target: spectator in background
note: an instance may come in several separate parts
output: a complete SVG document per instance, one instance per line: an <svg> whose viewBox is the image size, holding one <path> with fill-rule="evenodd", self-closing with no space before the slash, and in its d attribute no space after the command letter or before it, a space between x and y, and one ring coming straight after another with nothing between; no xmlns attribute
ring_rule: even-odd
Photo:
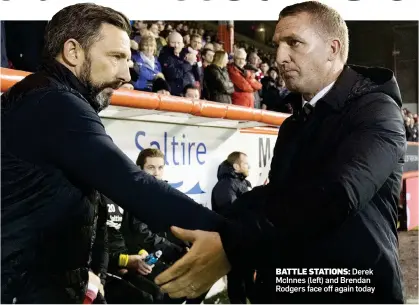
<svg viewBox="0 0 419 305"><path fill-rule="evenodd" d="M217 40L213 43L214 47L214 51L216 52L217 51L223 50L224 41L223 43L221 40Z"/></svg>
<svg viewBox="0 0 419 305"><path fill-rule="evenodd" d="M263 98L262 105L262 109L267 110L285 113L292 113L292 107L290 103L286 102L286 98L289 93L288 89L286 89L283 79L278 75L278 70L275 68L270 68L269 75L272 75L274 77L268 76L263 79L263 85L262 94Z"/></svg>
<svg viewBox="0 0 419 305"><path fill-rule="evenodd" d="M192 35L190 45L193 50L197 52L196 58L196 62L193 66L192 68L192 72L194 76L196 84L196 86L198 86L200 91L202 91L204 74L203 69L202 60L200 52L202 47L202 37L197 34L193 34L195 35Z"/></svg>
<svg viewBox="0 0 419 305"><path fill-rule="evenodd" d="M199 36L204 37L205 31L205 29L201 28L199 28L198 31L198 35L201 35Z"/></svg>
<svg viewBox="0 0 419 305"><path fill-rule="evenodd" d="M226 68L228 61L228 54L223 51L217 51L214 56L213 63L207 67L204 71L204 98L211 101L228 104L232 103L231 95L233 94L234 90L234 86L230 79L228 72Z"/></svg>
<svg viewBox="0 0 419 305"><path fill-rule="evenodd" d="M262 62L260 66L260 71L261 69L262 74L264 77L268 76L268 72L270 68L269 64L268 64L267 60L262 60Z"/></svg>
<svg viewBox="0 0 419 305"><path fill-rule="evenodd" d="M165 46L167 43L165 39L161 37L160 36L160 29L162 26L157 22L155 22L150 24L148 29L152 37L153 36L155 38L156 42L156 53L153 55L158 55L160 52L163 46Z"/></svg>
<svg viewBox="0 0 419 305"><path fill-rule="evenodd" d="M188 26L187 24L184 24L181 31L185 34L189 33L188 32L189 27Z"/></svg>
<svg viewBox="0 0 419 305"><path fill-rule="evenodd" d="M238 105L254 108L254 92L261 89L262 87L261 83L256 80L253 75L250 71L243 69L246 64L246 53L244 49L237 49L234 55L234 63L228 65L228 71L230 78L234 85L235 91L232 95L232 103Z"/></svg>
<svg viewBox="0 0 419 305"><path fill-rule="evenodd" d="M154 80L152 88L152 92L163 95L171 95L170 93L171 89L168 83L162 78L158 78Z"/></svg>
<svg viewBox="0 0 419 305"><path fill-rule="evenodd" d="M205 44L205 48L213 51L214 52L215 52L213 43L209 42L208 44L208 42Z"/></svg>
<svg viewBox="0 0 419 305"><path fill-rule="evenodd" d="M199 34L195 34L191 36L190 45L194 50L199 51L202 49L202 36L198 35Z"/></svg>
<svg viewBox="0 0 419 305"><path fill-rule="evenodd" d="M189 46L191 41L190 36L189 34L185 34L183 37L183 41L185 46Z"/></svg>
<svg viewBox="0 0 419 305"><path fill-rule="evenodd" d="M183 91L183 96L187 98L194 99L200 99L200 92L199 88L193 85L186 85Z"/></svg>
<svg viewBox="0 0 419 305"><path fill-rule="evenodd" d="M418 142L418 127L414 120L413 114L409 112L404 118L406 133L406 140L409 141L414 142Z"/></svg>
<svg viewBox="0 0 419 305"><path fill-rule="evenodd" d="M181 23L177 24L176 29L175 27L176 32L180 33L181 35L182 33L183 25L184 24Z"/></svg>
<svg viewBox="0 0 419 305"><path fill-rule="evenodd" d="M136 41L137 43L141 40L141 36L144 35L144 31L146 31L148 26L148 24L142 21L135 21L133 27L132 39Z"/></svg>
<svg viewBox="0 0 419 305"><path fill-rule="evenodd" d="M165 24L164 30L167 31L172 32L173 30L173 28L171 24L167 23L168 24Z"/></svg>
<svg viewBox="0 0 419 305"><path fill-rule="evenodd" d="M248 56L248 60L246 65L244 69L250 71L258 82L260 82L263 77L263 73L262 72L259 68L260 62L260 58L256 52L251 52ZM261 107L261 99L260 95L259 90L255 90L254 93L254 108L260 109Z"/></svg>
<svg viewBox="0 0 419 305"><path fill-rule="evenodd" d="M214 55L214 51L210 49L206 48L204 48L201 53L202 63L202 65L204 69L208 66L213 62Z"/></svg>
<svg viewBox="0 0 419 305"><path fill-rule="evenodd" d="M134 83L134 87L136 90L147 91L152 91L153 81L158 77L163 77L162 73L162 69L160 64L158 60L154 55L156 51L156 39L152 36L147 36L142 38L139 44L139 52L132 55L133 61L137 63L139 67L139 75L138 80Z"/></svg>
<svg viewBox="0 0 419 305"><path fill-rule="evenodd" d="M184 59L182 51L184 45L183 43L182 36L177 32L172 32L168 38L168 46L164 47L161 52L159 56L159 61L162 67L163 74L171 89L171 95L181 96L183 89L186 85L194 83L194 79L192 71L193 56L187 54L191 53L189 51L185 56L188 60L188 61ZM196 61L196 55L195 58Z"/></svg>
<svg viewBox="0 0 419 305"><path fill-rule="evenodd" d="M165 30L165 22L163 21L157 21L158 29L159 27L159 32L163 32L161 31Z"/></svg>

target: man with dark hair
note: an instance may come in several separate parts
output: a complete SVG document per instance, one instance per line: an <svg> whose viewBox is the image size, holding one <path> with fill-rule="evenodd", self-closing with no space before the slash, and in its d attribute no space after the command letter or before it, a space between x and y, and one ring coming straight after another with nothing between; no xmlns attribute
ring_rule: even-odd
<svg viewBox="0 0 419 305"><path fill-rule="evenodd" d="M213 62L213 60L215 52L212 50L208 48L204 48L202 52L201 53L203 67L204 69Z"/></svg>
<svg viewBox="0 0 419 305"><path fill-rule="evenodd" d="M162 301L164 296L153 282L154 276L163 270L162 262L172 262L178 259L186 252L185 248L175 244L168 240L166 234L156 234L151 231L148 226L124 210L118 205L104 196L104 200L107 204L108 210L108 224L109 247L109 272L122 278L119 279L114 277L109 278L105 287L107 299L109 303L125 303L129 304L146 303L157 303ZM137 164L142 170L160 180L162 179L164 168L164 155L160 150L152 148L148 148L141 151L137 159ZM144 256L139 255L139 251L143 249L151 253L161 249L163 253L161 259L154 270L148 266L143 262Z"/></svg>
<svg viewBox="0 0 419 305"><path fill-rule="evenodd" d="M213 210L223 216L228 217L232 208L236 200L251 189L251 184L246 178L249 174L249 165L247 155L241 152L235 151L230 154L225 161L220 164L218 168L217 175L218 181L212 191L211 201ZM229 299L231 304L246 304L246 299L252 289L253 275L253 270L232 270L227 276L227 290Z"/></svg>
<svg viewBox="0 0 419 305"><path fill-rule="evenodd" d="M285 7L280 14L274 37L278 47L276 60L285 85L291 92L286 98L293 108L293 114L283 122L276 142L267 185L254 188L235 201L233 217L237 222L237 228L234 246L228 245L228 239L221 234L224 248L233 270L257 269L257 298L251 303L404 303L403 290L398 254L397 229L397 208L401 190L402 170L406 148L406 142L401 111L402 100L394 74L388 69L346 65L349 47L348 30L344 20L335 10L319 2L309 1ZM187 254L174 266L156 279L158 283L164 283L163 290L177 296L192 294L187 288L192 282L197 292L207 287L212 267L204 267L223 261L222 255L206 254L196 246L196 252ZM332 277L323 274L330 271L346 273L338 278L345 278L352 283L358 280L361 272L371 288L368 292L359 292L359 284L349 284L349 292L341 293L336 289L332 291L314 292L305 285L293 293L287 292L281 284L277 292L275 280L277 270L286 272L287 268L324 268L316 276L323 277L323 283ZM197 237L208 233L183 231L184 238ZM280 275L282 280L297 279L292 275ZM205 249L216 246L221 240L206 244ZM300 276L308 283L309 274ZM348 285L340 281L341 286Z"/></svg>
<svg viewBox="0 0 419 305"><path fill-rule="evenodd" d="M43 65L39 72L28 76L1 96L2 185L1 216L2 248L1 290L2 302L35 303L82 303L90 280L97 282L97 276L90 272L90 263L95 237L98 205L97 192L101 193L148 225L156 232L167 231L173 225L191 229L222 230L227 223L221 217L200 205L179 191L141 171L113 142L107 134L97 112L108 106L113 91L130 80L128 61L131 56L129 35L130 23L124 15L112 9L92 4L77 4L66 7L53 16L46 28ZM212 233L214 238L219 238L218 233Z"/></svg>
<svg viewBox="0 0 419 305"><path fill-rule="evenodd" d="M154 268L153 272L146 277L150 280L154 280L155 276L157 275L184 255L187 251L186 247L191 245L185 243L173 236L171 232L164 231L157 233L152 232L149 228L147 224L135 217L130 213L124 213L122 228L123 234L129 253L137 253L139 250L144 249L151 253L161 249L163 255ZM165 156L160 150L153 148L148 148L141 151L138 156L136 163L142 170L159 180L163 180L165 161ZM153 297L158 301L163 301L163 303L182 303L185 298L172 300L167 295L163 296ZM206 292L194 300L188 300L187 303L199 303L205 298Z"/></svg>
<svg viewBox="0 0 419 305"><path fill-rule="evenodd" d="M185 85L182 95L187 98L194 99L200 99L200 91L195 85L191 84L190 84L186 86Z"/></svg>

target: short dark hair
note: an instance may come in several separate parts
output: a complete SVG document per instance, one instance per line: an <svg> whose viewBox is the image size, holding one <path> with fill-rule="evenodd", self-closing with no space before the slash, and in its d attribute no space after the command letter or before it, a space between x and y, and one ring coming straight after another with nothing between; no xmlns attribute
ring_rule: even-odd
<svg viewBox="0 0 419 305"><path fill-rule="evenodd" d="M304 1L306 2L297 3L286 7L280 12L278 21L288 16L294 16L301 13L306 13L310 15L313 23L319 25L319 29L326 35L332 35L340 39L342 45L341 46L340 54L343 61L346 62L348 57L349 47L348 29L346 23L338 12L334 9L324 4L317 1Z"/></svg>
<svg viewBox="0 0 419 305"><path fill-rule="evenodd" d="M144 167L146 160L148 157L153 158L165 158L164 154L158 149L152 148L149 148L142 150L139 154L136 161L136 165L138 166L142 169L144 169Z"/></svg>
<svg viewBox="0 0 419 305"><path fill-rule="evenodd" d="M43 57L49 59L56 58L62 51L65 42L70 39L74 39L78 41L84 50L89 50L92 44L99 39L100 29L102 24L110 24L125 31L130 36L131 28L129 19L121 13L111 8L89 3L81 3L73 5L67 6L55 14L45 29Z"/></svg>
<svg viewBox="0 0 419 305"><path fill-rule="evenodd" d="M206 56L208 52L211 52L216 53L212 50L207 48L204 48L201 53L202 58L203 57Z"/></svg>
<svg viewBox="0 0 419 305"><path fill-rule="evenodd" d="M233 152L228 156L226 161L232 166L239 161L241 156L243 155L246 156L246 154L242 152L236 151L234 152Z"/></svg>
<svg viewBox="0 0 419 305"><path fill-rule="evenodd" d="M183 95L185 96L188 90L191 89L200 91L199 90L194 84L189 84L185 86L183 90Z"/></svg>

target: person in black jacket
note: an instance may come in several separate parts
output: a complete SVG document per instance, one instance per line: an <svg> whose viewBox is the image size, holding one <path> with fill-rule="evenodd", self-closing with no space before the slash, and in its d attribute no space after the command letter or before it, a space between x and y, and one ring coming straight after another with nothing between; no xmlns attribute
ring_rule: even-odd
<svg viewBox="0 0 419 305"><path fill-rule="evenodd" d="M275 146L267 185L253 188L235 201L230 217L236 225L237 235L220 236L222 240L205 245L207 250L222 244L233 270L258 269L253 303L403 303L404 299L398 252L397 221L397 209L401 189L402 171L406 149L406 142L401 111L402 100L394 74L390 70L346 65L349 47L348 29L342 17L333 9L319 2L308 1L286 7L281 11L274 38L278 46L276 59L287 88L292 91L287 97L293 108L293 114L282 123ZM161 289L173 295L195 295L187 288L192 282L198 292L216 278L208 274L214 266L223 262L222 251L206 253L202 250L200 255L188 253L171 269L167 270L156 279L158 283L165 283ZM305 289L292 293L284 291L287 285L276 284L276 279L287 281L297 276L281 274L288 268L317 268L333 268L333 272L348 273L338 276L340 282L333 287L350 285L352 291L340 294L335 288L329 292L309 292L306 284L291 284ZM342 278L360 278L354 270L371 270L362 278L370 280L370 293L357 292L355 283L343 283ZM181 231L183 238L188 239L206 236L206 232ZM327 279L337 277L326 275L327 269L317 274L312 274ZM308 283L309 269L306 275L299 275Z"/></svg>
<svg viewBox="0 0 419 305"><path fill-rule="evenodd" d="M151 253L161 250L163 254L156 264L151 273L147 275L147 279L152 280L160 273L171 265L185 254L190 245L176 238L170 231L166 232L161 232L155 233L150 230L147 224L138 219L130 213L124 213L122 228L123 235L127 248L130 253L138 253L142 248ZM148 148L141 151L138 156L136 163L142 170L159 180L163 179L165 160L164 154L160 150L152 148ZM166 295L159 298L159 301L162 297L164 303L182 303L185 299L170 299ZM192 304L199 303L204 299L206 294L202 295L192 300L188 300L187 303Z"/></svg>
<svg viewBox="0 0 419 305"><path fill-rule="evenodd" d="M145 255L139 255L139 248L134 251L130 251L127 247L121 228L125 214L123 209L106 197L102 196L107 207L108 215L106 224L107 226L109 246L109 258L108 275L105 287L107 303L114 304L118 304L122 303L127 304L150 303L161 302L163 295L152 281L145 277L151 273L153 268L144 263Z"/></svg>
<svg viewBox="0 0 419 305"><path fill-rule="evenodd" d="M248 155L237 151L230 154L220 165L217 173L218 183L213 187L211 200L212 204L212 209L216 212L224 216L228 217L232 206L238 198L251 189L251 184L246 178L249 173ZM229 299L231 304L246 304L246 298L251 292L253 284L253 271L233 270L227 275L227 290Z"/></svg>
<svg viewBox="0 0 419 305"><path fill-rule="evenodd" d="M218 168L217 175L218 181L212 191L211 201L212 203L212 210L222 215L228 215L231 206L235 201L237 199L247 191L251 190L251 183L246 178L249 174L249 164L247 155L241 152L236 151L229 154L226 160L221 163Z"/></svg>
<svg viewBox="0 0 419 305"><path fill-rule="evenodd" d="M173 226L221 232L228 229L229 223L217 214L196 203L186 195L140 170L113 142L106 132L98 113L109 105L112 92L130 79L128 61L131 55L129 35L130 27L129 20L120 13L108 8L92 4L76 4L63 9L53 16L46 29L42 68L38 72L24 78L1 96L2 189L1 237L2 241L1 262L1 298L3 303L12 303L14 299L20 303L82 303L89 280L89 272L98 212L95 193L99 192L146 223L156 232L167 231ZM212 233L213 237L219 238L218 233ZM226 258L223 265L228 269Z"/></svg>
<svg viewBox="0 0 419 305"><path fill-rule="evenodd" d="M230 79L228 72L226 68L228 61L228 55L224 50L215 52L212 64L205 68L204 73L204 98L208 100L228 104L232 104L231 95L234 91L234 86Z"/></svg>
<svg viewBox="0 0 419 305"><path fill-rule="evenodd" d="M93 233L93 237L94 241L92 248L92 254L90 266L90 270L97 276L99 277L102 287L97 287L100 288L98 294L94 303L98 304L99 303L103 304L106 303L104 296L104 291L103 287L105 286L109 261L108 234L107 228L106 224L108 215L106 203L98 192L96 195L96 201L99 203L97 207L97 222L96 229Z"/></svg>
<svg viewBox="0 0 419 305"><path fill-rule="evenodd" d="M187 52L182 52L183 46L182 36L176 32L172 32L169 36L168 41L169 45L163 47L160 53L158 60L160 63L162 68L162 72L171 89L171 94L176 96L180 96L184 87L189 84L194 84L195 80L194 76L192 72L192 62L185 60ZM192 59L192 55L190 58Z"/></svg>

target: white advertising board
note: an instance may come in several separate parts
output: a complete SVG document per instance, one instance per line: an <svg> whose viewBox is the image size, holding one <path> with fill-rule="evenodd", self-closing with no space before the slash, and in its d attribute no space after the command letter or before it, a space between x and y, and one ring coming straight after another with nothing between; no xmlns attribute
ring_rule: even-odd
<svg viewBox="0 0 419 305"><path fill-rule="evenodd" d="M217 170L220 163L233 151L240 151L245 153L249 156L250 170L249 181L255 186L263 184L267 177L277 135L268 135L241 133L236 129L170 124L166 123L108 119L103 118L102 120L108 133L112 138L117 146L131 159L135 161L140 151L148 147L159 148L166 156L165 179L174 187L185 193L199 203L211 209L211 191L217 181Z"/></svg>

